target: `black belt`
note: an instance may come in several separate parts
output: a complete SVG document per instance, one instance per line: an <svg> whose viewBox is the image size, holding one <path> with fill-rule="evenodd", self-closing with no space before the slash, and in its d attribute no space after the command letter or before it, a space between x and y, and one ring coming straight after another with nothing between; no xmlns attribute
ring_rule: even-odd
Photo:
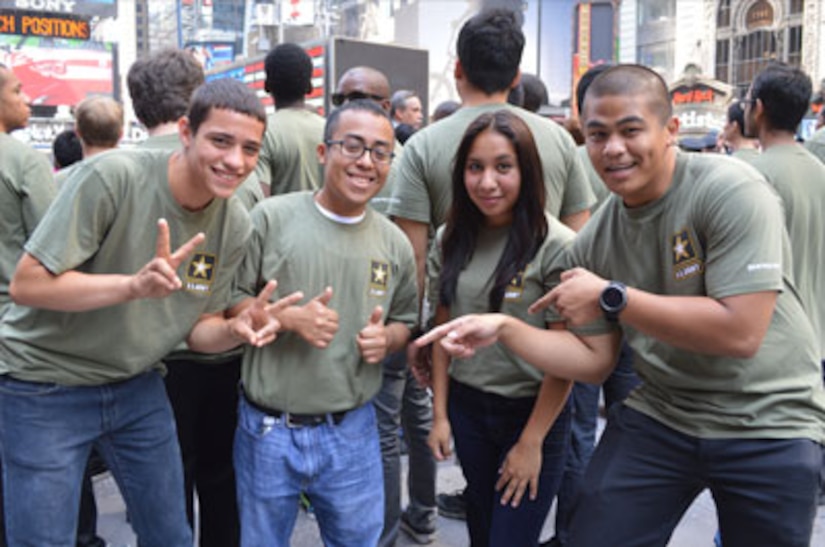
<svg viewBox="0 0 825 547"><path fill-rule="evenodd" d="M268 416L281 420L289 428L312 427L324 424L339 425L343 420L348 411L346 410L332 413L314 414L304 414L292 413L270 408L260 404L252 400L242 391L245 401L252 407Z"/></svg>

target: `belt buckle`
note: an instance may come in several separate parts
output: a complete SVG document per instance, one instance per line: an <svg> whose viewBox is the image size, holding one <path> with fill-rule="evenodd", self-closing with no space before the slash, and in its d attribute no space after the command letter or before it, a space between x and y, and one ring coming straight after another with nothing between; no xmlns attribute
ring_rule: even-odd
<svg viewBox="0 0 825 547"><path fill-rule="evenodd" d="M283 422L288 429L297 429L302 428L307 425L298 421L293 421L293 414L288 412L284 412L282 416L283 418Z"/></svg>

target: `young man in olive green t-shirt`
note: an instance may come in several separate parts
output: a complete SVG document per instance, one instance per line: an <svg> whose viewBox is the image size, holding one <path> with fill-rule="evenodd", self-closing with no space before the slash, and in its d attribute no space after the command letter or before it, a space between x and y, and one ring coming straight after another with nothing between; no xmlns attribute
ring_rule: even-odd
<svg viewBox="0 0 825 547"><path fill-rule="evenodd" d="M231 193L254 167L266 117L258 99L239 82L224 80L208 83L196 92L187 117L181 121L182 150L173 153L115 151L92 158L67 180L60 196L28 241L10 286L14 303L0 327L0 434L5 473L4 497L15 502L6 508L9 542L14 545L73 545L81 478L91 448L96 448L118 481L141 545L160 547L192 547L192 533L186 521L180 460L173 419L160 374L159 361L188 333L192 346L205 352L228 349L215 342L218 333L232 332L231 343L271 341L278 322L270 320L262 298L246 313L228 322L224 317L232 276L241 258L250 227L247 214Z"/></svg>
<svg viewBox="0 0 825 547"><path fill-rule="evenodd" d="M301 290L314 297L303 305L286 308L278 317L284 328L274 345L245 351L242 372L243 391L235 448L235 457L243 546L289 546L301 492L306 492L313 506L325 545L374 547L379 541L384 515L382 468L373 400L381 385L383 357L404 347L418 315L414 260L408 240L393 224L367 205L385 182L392 157L394 137L388 115L372 101L358 100L347 103L329 115L319 155L325 167L323 187L317 193L299 192L273 197L257 205L251 213L254 231L237 278L239 309L259 290L265 279L278 279L282 291Z"/></svg>
<svg viewBox="0 0 825 547"><path fill-rule="evenodd" d="M576 547L664 545L693 499L706 487L715 498L723 545L727 547L762 545L809 546L812 533L821 445L825 438L825 403L816 338L790 279L790 255L780 202L759 173L742 162L720 156L680 154L674 148L679 122L673 116L666 85L657 73L638 65L624 65L608 69L591 84L584 107L584 125L590 159L613 194L580 233L570 250L571 264L579 266L562 274L562 283L532 307L553 304L572 326L600 322L620 328L635 354L634 366L643 381L622 406L615 408L588 468L571 523L569 545ZM568 333L537 330L510 319L492 315L463 317L420 339L422 344L444 335L443 346L459 357L497 338L531 363L556 376L577 380L598 379L611 371L618 336L585 344Z"/></svg>

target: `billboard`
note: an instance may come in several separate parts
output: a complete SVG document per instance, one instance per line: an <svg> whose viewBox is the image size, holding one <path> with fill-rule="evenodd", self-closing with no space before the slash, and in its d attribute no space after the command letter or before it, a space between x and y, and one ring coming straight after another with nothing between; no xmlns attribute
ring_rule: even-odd
<svg viewBox="0 0 825 547"><path fill-rule="evenodd" d="M47 106L74 105L89 95L113 95L113 79L114 51L111 44L62 39L0 35L0 62L11 68L23 85L23 89L35 106Z"/></svg>
<svg viewBox="0 0 825 547"><path fill-rule="evenodd" d="M235 42L213 41L202 41L198 42L188 42L184 48L192 52L195 57L201 64L206 72L225 64L229 64L234 61L235 53Z"/></svg>
<svg viewBox="0 0 825 547"><path fill-rule="evenodd" d="M107 17L117 17L117 4L116 0L0 0L0 8L5 9L15 9L54 13Z"/></svg>
<svg viewBox="0 0 825 547"><path fill-rule="evenodd" d="M0 9L0 33L7 34L15 34L29 36L53 37L71 39L88 40L91 36L91 28L88 18L75 15L53 14L38 12Z"/></svg>

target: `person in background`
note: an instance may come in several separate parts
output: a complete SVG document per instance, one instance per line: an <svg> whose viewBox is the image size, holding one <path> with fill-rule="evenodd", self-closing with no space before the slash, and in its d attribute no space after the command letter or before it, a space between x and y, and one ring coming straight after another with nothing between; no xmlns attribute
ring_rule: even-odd
<svg viewBox="0 0 825 547"><path fill-rule="evenodd" d="M431 117L431 123L441 120L451 115L461 107L461 103L451 100L446 100L437 105Z"/></svg>
<svg viewBox="0 0 825 547"><path fill-rule="evenodd" d="M394 127L402 124L406 124L417 130L421 128L423 124L423 112L421 99L414 91L401 89L394 92L391 98L390 114Z"/></svg>
<svg viewBox="0 0 825 547"><path fill-rule="evenodd" d="M470 542L473 547L537 546L543 525L561 480L568 443L571 414L567 399L572 383L543 374L499 345L479 351L472 359L448 361L447 354L437 346L433 348L434 422L429 444L440 461L451 455L451 433L467 484L464 494ZM564 264L564 252L575 233L545 211L545 191L541 166L533 137L525 122L509 111L486 112L471 123L459 145L452 174L452 203L446 224L438 231L428 265L436 325L463 314L492 311L519 317L538 327L558 328L560 320L554 313L527 316L527 306L558 283Z"/></svg>
<svg viewBox="0 0 825 547"><path fill-rule="evenodd" d="M816 131L805 143L805 148L814 155L822 162L825 163L825 105L823 105L817 114L816 123Z"/></svg>
<svg viewBox="0 0 825 547"><path fill-rule="evenodd" d="M17 262L23 251L25 244L46 212L56 194L51 167L45 156L9 134L27 126L31 115L30 100L24 91L20 80L9 67L0 63L0 183L0 267L0 320L4 320L5 315L12 304L9 292L9 287ZM5 518L3 498L0 494L0 547L6 547ZM0 457L0 488L3 482L3 463ZM2 425L0 421L0 445L2 445Z"/></svg>
<svg viewBox="0 0 825 547"><path fill-rule="evenodd" d="M726 123L719 136L721 143L721 148L725 150L731 156L748 161L756 157L760 154L759 142L758 139L749 138L745 136L745 120L743 103L740 101L735 101L728 106L726 117Z"/></svg>
<svg viewBox="0 0 825 547"><path fill-rule="evenodd" d="M74 109L75 123L75 132L81 143L82 159L86 159L100 153L116 148L123 134L124 115L122 105L110 97L104 96L94 96L82 100ZM55 174L55 182L59 188L75 170L78 162L62 169Z"/></svg>
<svg viewBox="0 0 825 547"><path fill-rule="evenodd" d="M82 145L74 129L67 129L60 132L55 138L52 143L52 152L54 168L58 170L62 169L80 161L83 159L83 152Z"/></svg>
<svg viewBox="0 0 825 547"><path fill-rule="evenodd" d="M322 169L316 157L315 150L322 140L324 119L306 108L305 97L313 91L313 67L312 60L302 46L294 43L284 43L277 46L267 54L264 63L266 77L264 88L271 95L275 105L275 113L268 117L267 130L256 173L268 196L298 191L320 188Z"/></svg>
<svg viewBox="0 0 825 547"><path fill-rule="evenodd" d="M744 100L744 124L746 136L759 139L763 153L749 160L750 164L760 171L779 194L784 205L785 223L791 243L794 287L798 292L812 324L819 343L823 379L825 379L825 266L825 182L825 165L797 142L795 136L798 126L808 109L812 87L811 78L800 69L778 63L771 65L756 75ZM825 502L825 465L820 472L819 499L821 503Z"/></svg>

